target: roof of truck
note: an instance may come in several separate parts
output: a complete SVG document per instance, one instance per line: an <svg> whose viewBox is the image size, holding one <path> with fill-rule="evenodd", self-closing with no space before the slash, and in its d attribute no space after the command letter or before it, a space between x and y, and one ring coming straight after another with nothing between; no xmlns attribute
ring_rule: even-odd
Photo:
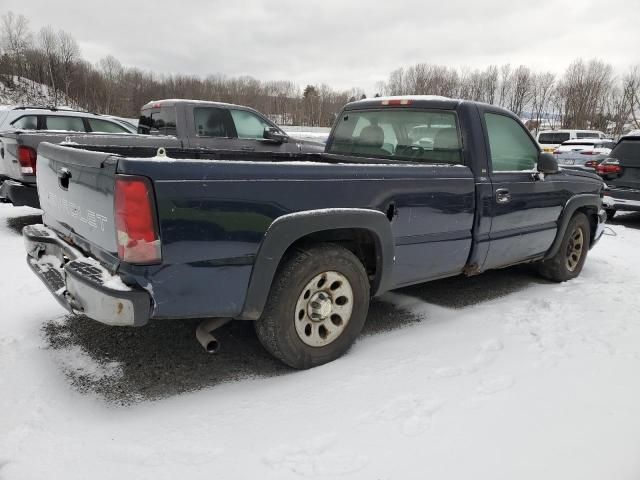
<svg viewBox="0 0 640 480"><path fill-rule="evenodd" d="M367 108L383 106L407 106L427 108L431 108L454 109L462 100L440 96L430 95L404 95L402 96L393 96L377 97L358 100L347 104L344 108L349 110L354 109Z"/></svg>

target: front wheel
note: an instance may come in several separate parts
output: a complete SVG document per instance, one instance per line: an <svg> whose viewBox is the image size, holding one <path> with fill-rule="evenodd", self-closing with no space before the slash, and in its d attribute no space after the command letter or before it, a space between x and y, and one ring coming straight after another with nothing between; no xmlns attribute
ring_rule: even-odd
<svg viewBox="0 0 640 480"><path fill-rule="evenodd" d="M322 244L302 250L294 250L283 262L276 274L262 317L255 324L257 335L261 343L271 354L293 368L306 369L329 362L341 356L353 343L363 327L368 312L369 300L369 283L366 271L358 258L350 251L338 245Z"/></svg>
<svg viewBox="0 0 640 480"><path fill-rule="evenodd" d="M582 213L576 213L570 221L565 232L562 242L558 251L553 257L538 264L538 270L542 276L552 281L561 282L577 277L580 273L584 264L590 244L590 232L591 228L588 218Z"/></svg>

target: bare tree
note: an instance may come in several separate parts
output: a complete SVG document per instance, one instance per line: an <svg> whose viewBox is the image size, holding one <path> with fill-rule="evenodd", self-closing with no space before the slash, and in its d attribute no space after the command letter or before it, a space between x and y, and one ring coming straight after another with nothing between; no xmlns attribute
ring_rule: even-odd
<svg viewBox="0 0 640 480"><path fill-rule="evenodd" d="M72 75L80 56L80 50L76 41L71 35L64 31L60 30L58 33L58 54L60 65L60 74L65 93L68 97Z"/></svg>
<svg viewBox="0 0 640 480"><path fill-rule="evenodd" d="M549 114L548 110L551 102L551 98L555 81L555 75L550 72L541 73L535 74L532 81L533 85L532 90L532 108L535 132L537 133L540 129L543 117L549 118Z"/></svg>
<svg viewBox="0 0 640 480"><path fill-rule="evenodd" d="M108 114L115 112L114 103L115 103L116 95L119 89L123 75L123 67L119 60L109 54L108 56L100 60L98 64L98 67L105 81L105 95L101 111Z"/></svg>
<svg viewBox="0 0 640 480"><path fill-rule="evenodd" d="M40 29L38 36L40 48L42 49L46 63L46 68L49 78L49 84L53 97L54 105L57 105L58 96L57 93L57 84L56 79L58 71L59 57L58 37L50 26L47 26Z"/></svg>
<svg viewBox="0 0 640 480"><path fill-rule="evenodd" d="M4 51L10 60L7 70L11 73L20 77L24 75L24 56L28 48L30 48L32 41L32 35L29 29L28 20L23 14L16 15L12 12L8 12L1 17L2 30L0 34L0 52Z"/></svg>

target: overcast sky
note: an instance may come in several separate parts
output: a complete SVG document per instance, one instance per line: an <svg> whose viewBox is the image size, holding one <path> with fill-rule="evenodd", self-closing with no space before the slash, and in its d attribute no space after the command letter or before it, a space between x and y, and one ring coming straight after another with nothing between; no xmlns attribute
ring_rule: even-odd
<svg viewBox="0 0 640 480"><path fill-rule="evenodd" d="M358 0L238 0L126 1L0 0L0 14L9 10L27 16L33 31L47 24L70 32L77 40L86 59L93 62L111 53L125 65L161 73L248 75L264 80L288 79L303 85L310 83L326 83L336 88L362 87L369 94L375 93L375 85L396 68L422 62L482 68L490 64L525 64L535 69L562 73L569 62L578 57L599 58L613 64L618 72L624 72L629 65L640 63L640 0L533 0L416 0L377 2Z"/></svg>

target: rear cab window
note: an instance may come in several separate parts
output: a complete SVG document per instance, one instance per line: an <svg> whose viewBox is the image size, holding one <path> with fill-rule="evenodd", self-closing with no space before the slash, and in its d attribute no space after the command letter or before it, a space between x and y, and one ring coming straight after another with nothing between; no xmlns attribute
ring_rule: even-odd
<svg viewBox="0 0 640 480"><path fill-rule="evenodd" d="M159 135L176 135L176 109L172 106L162 106L160 107L156 107L144 109L142 110L138 126L138 133L142 134Z"/></svg>
<svg viewBox="0 0 640 480"><path fill-rule="evenodd" d="M327 153L355 156L381 158L403 161L458 164L463 163L462 152L457 116L454 111L438 110L423 110L412 108L393 108L345 111L335 127L333 138L327 149Z"/></svg>

